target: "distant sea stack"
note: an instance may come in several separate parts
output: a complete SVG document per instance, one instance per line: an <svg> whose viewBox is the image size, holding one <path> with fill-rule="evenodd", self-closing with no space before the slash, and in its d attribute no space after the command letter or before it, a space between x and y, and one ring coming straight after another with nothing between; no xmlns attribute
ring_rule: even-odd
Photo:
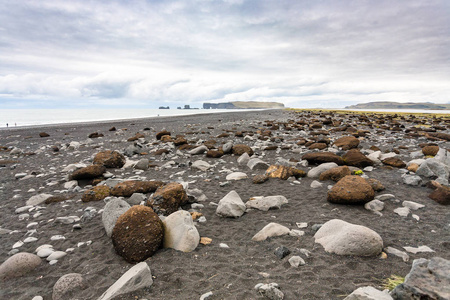
<svg viewBox="0 0 450 300"><path fill-rule="evenodd" d="M415 109L438 110L446 110L450 109L450 104L436 104L428 102L420 103L409 103L387 102L371 102L367 103L362 103L345 107L347 109Z"/></svg>
<svg viewBox="0 0 450 300"><path fill-rule="evenodd" d="M284 108L284 104L283 103L273 102L266 102L246 101L233 101L235 102L213 103L203 103L203 108L206 109L267 109L272 108L277 109Z"/></svg>

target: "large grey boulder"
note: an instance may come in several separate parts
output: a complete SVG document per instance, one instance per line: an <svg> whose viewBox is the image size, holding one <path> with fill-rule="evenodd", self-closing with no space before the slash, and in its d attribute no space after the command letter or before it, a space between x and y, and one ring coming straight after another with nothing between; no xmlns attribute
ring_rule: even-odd
<svg viewBox="0 0 450 300"><path fill-rule="evenodd" d="M75 273L71 273L61 276L53 287L52 300L58 300L73 299L79 291L87 286L87 285L81 274Z"/></svg>
<svg viewBox="0 0 450 300"><path fill-rule="evenodd" d="M218 206L216 210L216 214L223 217L239 217L243 215L246 209L246 207L244 203L238 194L233 190L234 191L231 191L224 197L219 201Z"/></svg>
<svg viewBox="0 0 450 300"><path fill-rule="evenodd" d="M371 256L375 256L381 253L383 246L383 240L376 232L364 226L356 225L338 219L334 219L327 222L314 234L315 242L321 244L327 252L334 253L340 255Z"/></svg>
<svg viewBox="0 0 450 300"><path fill-rule="evenodd" d="M320 175L321 174L326 171L333 168L338 167L338 166L336 163L332 162L328 163L324 163L319 165L320 166L315 167L308 171L307 176L307 177L312 178L318 178Z"/></svg>
<svg viewBox="0 0 450 300"><path fill-rule="evenodd" d="M237 163L240 165L247 165L250 159L250 157L246 152L244 153L237 159Z"/></svg>
<svg viewBox="0 0 450 300"><path fill-rule="evenodd" d="M428 159L420 165L415 174L426 177L431 177L435 176L439 177L435 180L444 185L448 185L448 180L450 173L450 167L443 162L444 159L439 160L435 158L432 158Z"/></svg>
<svg viewBox="0 0 450 300"><path fill-rule="evenodd" d="M290 229L282 225L275 223L272 222L267 225L252 237L252 241L263 241L267 239L269 237L281 236L286 235L290 233Z"/></svg>
<svg viewBox="0 0 450 300"><path fill-rule="evenodd" d="M10 257L0 265L0 280L23 276L24 275L30 272L40 265L41 261L40 257L34 254L23 252L14 255Z"/></svg>
<svg viewBox="0 0 450 300"><path fill-rule="evenodd" d="M443 300L450 299L450 261L439 257L434 257L429 260L422 258L414 260L412 266L411 270L405 278L405 281L394 289L391 294L394 299L404 300L409 299L430 299Z"/></svg>
<svg viewBox="0 0 450 300"><path fill-rule="evenodd" d="M123 294L132 292L143 288L150 287L153 283L151 271L149 267L146 262L140 262L134 266L125 273L106 291L97 300L107 300L112 299L117 296Z"/></svg>
<svg viewBox="0 0 450 300"><path fill-rule="evenodd" d="M172 248L179 251L188 252L195 250L198 245L200 240L200 236L197 229L194 224L193 220L189 212L182 210L173 213L168 216L163 220L164 232L163 244L164 248Z"/></svg>
<svg viewBox="0 0 450 300"><path fill-rule="evenodd" d="M393 298L386 292L380 291L370 286L365 286L367 287L361 287L352 292L351 294L347 296L344 300L393 300Z"/></svg>
<svg viewBox="0 0 450 300"><path fill-rule="evenodd" d="M131 207L127 202L121 199L117 198L113 198L105 205L104 210L102 214L102 221L106 232L108 237L111 237L112 233L113 230L118 218L124 213Z"/></svg>
<svg viewBox="0 0 450 300"><path fill-rule="evenodd" d="M276 195L278 196L265 196L267 197L262 196L249 198L251 199L245 203L245 204L247 208L253 208L264 211L268 211L270 209L275 209L273 208L279 209L283 204L287 204L288 202L287 198L286 197L281 195Z"/></svg>

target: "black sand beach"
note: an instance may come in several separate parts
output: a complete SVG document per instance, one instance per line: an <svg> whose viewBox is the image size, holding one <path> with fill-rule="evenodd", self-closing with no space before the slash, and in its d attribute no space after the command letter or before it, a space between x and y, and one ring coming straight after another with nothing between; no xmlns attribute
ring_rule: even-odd
<svg viewBox="0 0 450 300"><path fill-rule="evenodd" d="M157 118L82 124L69 124L0 130L0 228L13 231L0 235L0 264L8 259L15 243L30 236L38 238L17 248L22 252L35 253L37 246L50 243L54 249L68 253L52 266L44 258L37 268L20 277L1 280L0 285L0 299L32 299L35 295L51 300L53 286L60 277L69 273L81 273L87 285L76 293L76 299L97 299L124 273L133 266L115 252L111 238L107 236L102 221L101 211L105 205L105 201L81 202L81 197L91 182L79 181L80 191L70 191L64 187L70 172L62 172L67 165L82 163L90 165L95 154L104 150L116 150L121 153L137 141L126 141L138 133L143 134L142 152L126 159L136 161L148 157L151 167L147 170L115 168L106 170L116 178L187 182L190 189L201 189L207 199L201 202L205 207L195 209L207 219L204 223L195 222L200 236L212 239L209 245L199 244L195 250L187 253L170 249L161 249L146 260L152 272L153 285L114 299L199 299L201 295L211 291L210 299L266 299L253 289L257 283L277 282L286 299L343 299L358 287L372 286L381 290L382 281L393 274L404 276L410 271L413 259L439 257L450 259L450 213L447 207L427 197L433 190L425 177L417 187L403 183L401 168L380 164L364 174L381 182L385 189L374 195L393 194L396 200L387 200L381 216L365 209L363 205L334 204L327 201L328 187L336 183L330 180L322 181L322 186L313 189L310 184L318 178L290 178L286 180L272 178L261 184L252 184L252 177L265 173L263 169L253 170L237 163L238 155L226 154L219 158L207 158L205 154L193 155L156 139L156 134L166 128L172 136L183 135L192 146L212 140L208 145L217 149L229 141L250 146L258 157L269 165L284 164L306 171L317 165L302 166L302 156L309 152L323 152L335 147L339 156L346 152L331 145L340 136L356 136L360 142L358 148L364 153L374 145L384 153L394 152L406 163L412 160L411 153L421 151L421 143L434 143L446 151L450 148L449 141L427 135L434 126L438 128L434 132L449 133L450 124L448 116L435 123L431 117L413 119L399 116L385 119L384 124L377 124L373 115L364 121L352 115L314 112L296 112L284 110L263 111ZM417 247L426 245L435 252L408 253L408 261L391 254L367 257L339 255L326 252L322 246L314 242L313 224L322 224L334 218L370 228L381 236L384 248L391 247L403 251L405 246ZM233 189L245 202L256 196L284 195L290 203L268 211L250 210L238 218L224 218L216 214L217 203ZM304 232L303 236L280 236L257 242L251 240L255 234L271 222ZM25 206L29 197L44 193L71 198L65 201L39 205L39 209L33 209L20 219L16 209ZM67 224L55 222L56 217L82 216L88 206L96 209L93 219ZM412 201L426 206L403 217L395 213L394 209L402 207L402 201ZM324 149L312 150L298 142L302 139L308 141L330 140ZM190 165L199 159L215 166L206 171L195 170ZM248 179L227 182L226 177L232 171L245 172ZM286 246L292 252L281 260L273 253L278 246ZM306 264L293 268L287 260L294 255L302 257ZM67 145L71 142L80 142L79 149L70 149ZM49 240L54 235L64 235L64 240ZM94 131L105 136L87 139ZM168 154L154 155L159 149L167 149ZM422 124L425 130L407 131ZM20 149L21 153L11 155L12 148ZM296 223L307 223L307 228L299 228ZM342 121L338 123L323 122L329 119ZM40 132L48 133L49 137L39 137ZM74 229L73 224L80 224L81 229ZM344 131L334 130L347 125ZM222 242L230 248L219 247ZM108 131L113 125L117 131ZM183 209L192 209L188 203ZM311 124L321 124L314 129Z"/></svg>

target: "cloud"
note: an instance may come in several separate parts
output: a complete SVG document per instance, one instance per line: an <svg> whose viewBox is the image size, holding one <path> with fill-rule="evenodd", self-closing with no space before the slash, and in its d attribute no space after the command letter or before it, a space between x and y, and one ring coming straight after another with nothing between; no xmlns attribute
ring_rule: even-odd
<svg viewBox="0 0 450 300"><path fill-rule="evenodd" d="M450 74L450 28L448 20L450 2L441 0L379 1L275 1L239 0L213 1L201 0L179 1L148 1L144 0L95 2L78 0L70 1L14 1L0 0L0 101L14 101L23 105L35 99L44 104L46 99L54 105L64 105L65 98L75 101L80 105L140 105L148 107L158 107L160 103L198 104L205 101L255 100L266 101L283 101L286 105L299 107L310 104L342 106L346 103L389 100L402 102L413 101L449 102L450 96L449 78Z"/></svg>

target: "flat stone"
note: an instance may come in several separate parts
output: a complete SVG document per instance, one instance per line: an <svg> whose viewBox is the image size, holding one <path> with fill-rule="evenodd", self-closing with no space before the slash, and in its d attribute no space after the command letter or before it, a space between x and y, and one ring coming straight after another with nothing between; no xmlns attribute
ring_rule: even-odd
<svg viewBox="0 0 450 300"><path fill-rule="evenodd" d="M280 236L289 234L290 230L290 229L282 225L275 223L272 222L267 225L252 237L252 241L263 241L270 237Z"/></svg>
<svg viewBox="0 0 450 300"><path fill-rule="evenodd" d="M43 203L49 198L53 196L53 195L43 193L45 194L41 194L33 196L27 200L26 205L29 206L34 206L39 205Z"/></svg>
<svg viewBox="0 0 450 300"><path fill-rule="evenodd" d="M415 254L425 252L435 252L435 251L431 249L431 248L427 246L423 246L415 247L414 247L407 246L403 247L406 251Z"/></svg>
<svg viewBox="0 0 450 300"><path fill-rule="evenodd" d="M370 286L365 286L367 287L361 287L352 292L351 294L347 296L344 300L393 300L393 299L389 294L388 292L380 291Z"/></svg>
<svg viewBox="0 0 450 300"><path fill-rule="evenodd" d="M409 255L405 252L399 250L392 247L386 247L384 250L386 253L394 255L403 259L404 263L405 262L409 261Z"/></svg>
<svg viewBox="0 0 450 300"><path fill-rule="evenodd" d="M226 176L226 180L241 180L246 179L248 178L247 174L246 174L242 172L235 172L231 173Z"/></svg>
<svg viewBox="0 0 450 300"><path fill-rule="evenodd" d="M264 211L268 211L270 209L280 209L282 205L287 204L288 202L287 198L281 195L276 195L278 196L268 196L266 197L262 196L249 198L251 199L245 203L246 207L249 208L253 208Z"/></svg>
<svg viewBox="0 0 450 300"><path fill-rule="evenodd" d="M411 210L407 207L400 207L402 208L398 208L394 209L394 212L399 215L403 217L407 217L409 215L410 211Z"/></svg>
<svg viewBox="0 0 450 300"><path fill-rule="evenodd" d="M403 201L402 204L405 207L409 208L411 210L417 210L422 208L426 206L422 204L421 204L411 201Z"/></svg>

